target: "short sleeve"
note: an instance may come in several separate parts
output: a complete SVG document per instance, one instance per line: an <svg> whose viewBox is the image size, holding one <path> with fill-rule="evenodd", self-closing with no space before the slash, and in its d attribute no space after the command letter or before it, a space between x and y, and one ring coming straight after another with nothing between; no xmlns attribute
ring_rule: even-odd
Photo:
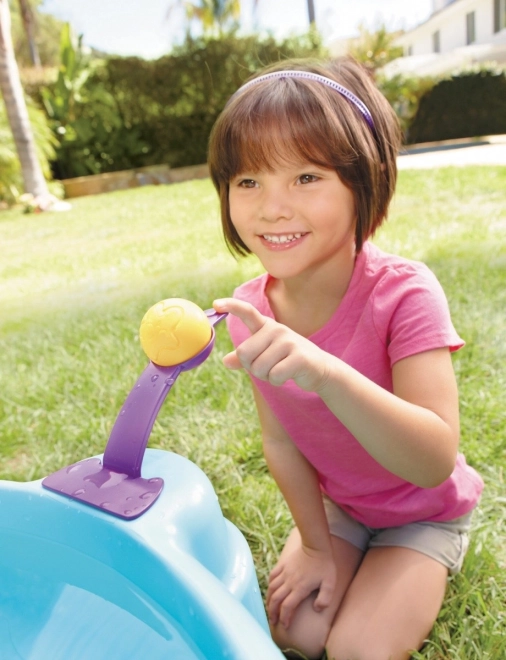
<svg viewBox="0 0 506 660"><path fill-rule="evenodd" d="M391 365L400 360L411 355L438 348L447 347L452 351L460 349L465 343L457 333L453 325L446 296L437 278L426 265L416 262L409 262L388 270L376 288L374 294L374 321L378 333L385 338Z"/></svg>

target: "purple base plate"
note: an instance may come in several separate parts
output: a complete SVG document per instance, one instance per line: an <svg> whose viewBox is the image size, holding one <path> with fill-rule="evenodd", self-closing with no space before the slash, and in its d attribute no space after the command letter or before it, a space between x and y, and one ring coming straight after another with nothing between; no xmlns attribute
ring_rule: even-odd
<svg viewBox="0 0 506 660"><path fill-rule="evenodd" d="M41 483L45 488L92 506L124 519L134 519L140 516L156 501L164 486L163 478L144 479L140 476L143 457L155 419L168 393L180 373L196 367L206 360L213 348L215 340L214 326L226 317L227 313L219 313L212 309L204 311L212 328L211 339L205 348L193 357L178 365L163 367L150 362L129 394L114 425L103 455L103 465L99 458L86 459L63 468L45 478Z"/></svg>
<svg viewBox="0 0 506 660"><path fill-rule="evenodd" d="M61 469L45 478L41 483L44 487L57 493L82 502L124 519L134 519L140 516L153 504L160 494L164 485L163 479L159 478L145 479L141 477L131 477L125 474L105 469L99 458L89 458Z"/></svg>

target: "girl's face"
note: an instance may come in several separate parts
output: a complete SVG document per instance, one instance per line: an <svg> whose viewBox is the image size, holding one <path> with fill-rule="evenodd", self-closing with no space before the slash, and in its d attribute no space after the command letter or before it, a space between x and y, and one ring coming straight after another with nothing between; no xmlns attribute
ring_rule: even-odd
<svg viewBox="0 0 506 660"><path fill-rule="evenodd" d="M265 268L274 278L287 280L301 276L306 277L315 274L336 273L334 269L347 266L354 257L355 211L353 194L342 182L335 171L308 163L296 163L286 162L272 171L244 172L237 176L230 182L229 201L231 219L242 241L259 259Z"/></svg>

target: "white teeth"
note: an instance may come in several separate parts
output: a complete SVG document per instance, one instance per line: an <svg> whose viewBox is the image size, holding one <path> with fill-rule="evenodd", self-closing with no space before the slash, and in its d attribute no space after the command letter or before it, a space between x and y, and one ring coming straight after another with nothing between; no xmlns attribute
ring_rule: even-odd
<svg viewBox="0 0 506 660"><path fill-rule="evenodd" d="M295 234L277 235L269 235L263 234L263 238L269 242L274 243L285 243L293 241L299 239L302 235L302 233L293 233Z"/></svg>

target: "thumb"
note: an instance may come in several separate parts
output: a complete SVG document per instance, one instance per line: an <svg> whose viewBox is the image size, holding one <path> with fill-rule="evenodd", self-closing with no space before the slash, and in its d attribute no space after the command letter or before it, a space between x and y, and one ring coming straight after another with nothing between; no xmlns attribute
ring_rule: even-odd
<svg viewBox="0 0 506 660"><path fill-rule="evenodd" d="M229 353L223 357L223 363L226 368L234 370L235 369L241 369L242 366L237 355L235 351Z"/></svg>
<svg viewBox="0 0 506 660"><path fill-rule="evenodd" d="M313 604L313 608L316 612L320 612L326 608L331 604L333 594L333 590L329 584L323 582L320 588L318 595Z"/></svg>

